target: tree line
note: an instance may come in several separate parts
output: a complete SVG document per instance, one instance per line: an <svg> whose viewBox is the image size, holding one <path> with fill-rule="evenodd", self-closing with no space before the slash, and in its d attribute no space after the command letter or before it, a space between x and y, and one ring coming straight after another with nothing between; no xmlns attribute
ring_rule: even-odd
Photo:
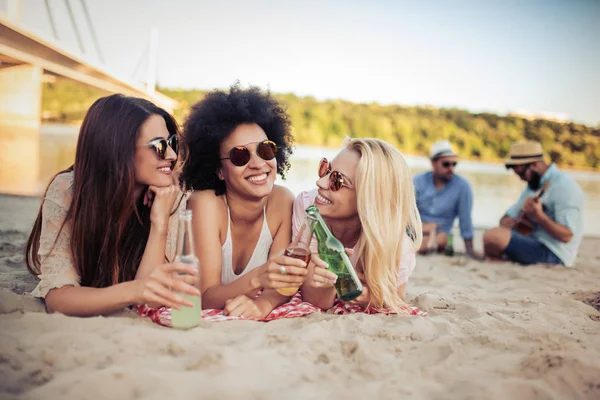
<svg viewBox="0 0 600 400"><path fill-rule="evenodd" d="M341 100L318 101L312 97L299 97L293 94L273 94L286 106L290 116L297 144L330 147L339 146L345 137L376 137L391 143L406 154L427 155L430 147L437 140L446 139L453 143L461 158L485 161L500 161L507 157L511 143L524 139L540 141L549 157L560 165L575 168L600 168L600 126L596 128L572 122L562 122L544 119L532 119L514 115L501 116L491 113L476 113L454 108L415 107L357 103ZM66 80L45 83L42 98L43 114L46 121L67 122L80 122L91 103L107 93ZM179 105L173 112L179 122L183 123L191 106L205 96L207 91L160 88L161 92L179 101Z"/></svg>

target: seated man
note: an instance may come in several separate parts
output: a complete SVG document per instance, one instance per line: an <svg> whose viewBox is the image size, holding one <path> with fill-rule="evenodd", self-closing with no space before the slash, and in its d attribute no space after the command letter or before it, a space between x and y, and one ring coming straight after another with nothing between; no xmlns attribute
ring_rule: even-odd
<svg viewBox="0 0 600 400"><path fill-rule="evenodd" d="M541 144L537 142L528 141L512 144L510 151L510 159L506 161L506 167L511 169L524 181L528 184L517 202L506 213L500 222L500 227L487 231L484 236L484 247L486 255L497 258L504 256L511 260L526 265L539 263L552 264L562 264L569 267L573 267L582 238L583 210L584 195L581 188L574 179L559 170L554 164L548 165L544 162ZM528 219L527 224L534 227L529 237L526 230L518 228L519 222L524 218ZM548 181L549 185L543 195L538 199L536 195Z"/></svg>
<svg viewBox="0 0 600 400"><path fill-rule="evenodd" d="M481 255L474 251L472 242L474 231L471 218L473 195L470 184L465 178L454 174L454 169L457 164L457 156L449 142L444 140L434 143L430 152L432 171L417 175L413 178L416 194L417 206L419 210L423 224L423 243L419 251L422 255L429 251L430 242L434 242L438 252L443 252L448 242L448 235L457 216L459 217L461 233L465 243L467 254L480 259Z"/></svg>

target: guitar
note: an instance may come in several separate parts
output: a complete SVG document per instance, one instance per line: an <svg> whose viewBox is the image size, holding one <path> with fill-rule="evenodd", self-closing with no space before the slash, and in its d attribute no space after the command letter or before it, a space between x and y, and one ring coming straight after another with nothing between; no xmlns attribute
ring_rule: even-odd
<svg viewBox="0 0 600 400"><path fill-rule="evenodd" d="M535 225L532 221L528 219L527 215L521 212L517 219L513 228L516 231L528 237L532 232ZM534 198L538 201L544 195L550 184L550 181L547 181L536 195Z"/></svg>

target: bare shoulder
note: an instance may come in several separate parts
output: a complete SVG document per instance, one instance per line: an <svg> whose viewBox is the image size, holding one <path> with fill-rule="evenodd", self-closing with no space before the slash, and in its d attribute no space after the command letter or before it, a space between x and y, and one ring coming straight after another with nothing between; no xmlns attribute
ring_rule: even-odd
<svg viewBox="0 0 600 400"><path fill-rule="evenodd" d="M275 185L270 195L267 203L270 209L274 211L273 215L277 215L286 218L291 214L292 209L295 198L292 192L288 189L282 186Z"/></svg>
<svg viewBox="0 0 600 400"><path fill-rule="evenodd" d="M295 199L294 195L288 188L278 185L274 185L272 192L269 198L268 202L272 204L292 205Z"/></svg>
<svg viewBox="0 0 600 400"><path fill-rule="evenodd" d="M293 193L288 189L279 185L275 185L268 199L267 206L267 218L269 226L272 227L272 234L274 238L277 235L281 226L286 226L286 223L291 223L293 204L295 199Z"/></svg>
<svg viewBox="0 0 600 400"><path fill-rule="evenodd" d="M268 199L267 205L268 215L269 219L274 220L279 224L285 219L291 218L294 199L293 193L288 189L279 185L275 185Z"/></svg>
<svg viewBox="0 0 600 400"><path fill-rule="evenodd" d="M217 216L226 213L227 208L225 203L224 196L216 196L214 190L203 190L201 191L194 191L189 197L187 201L187 207L196 213L204 215L210 215Z"/></svg>

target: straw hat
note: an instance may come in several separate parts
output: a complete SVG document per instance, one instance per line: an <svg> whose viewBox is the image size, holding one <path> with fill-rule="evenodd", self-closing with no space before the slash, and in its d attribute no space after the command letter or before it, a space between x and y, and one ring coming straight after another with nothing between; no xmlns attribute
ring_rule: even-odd
<svg viewBox="0 0 600 400"><path fill-rule="evenodd" d="M446 140L442 140L434 143L430 150L430 159L436 159L442 157L450 156L454 156L458 155L454 152L452 145Z"/></svg>
<svg viewBox="0 0 600 400"><path fill-rule="evenodd" d="M505 167L509 167L531 163L538 161L543 161L543 152L541 144L536 141L520 141L512 144L510 148L510 158L505 161Z"/></svg>

